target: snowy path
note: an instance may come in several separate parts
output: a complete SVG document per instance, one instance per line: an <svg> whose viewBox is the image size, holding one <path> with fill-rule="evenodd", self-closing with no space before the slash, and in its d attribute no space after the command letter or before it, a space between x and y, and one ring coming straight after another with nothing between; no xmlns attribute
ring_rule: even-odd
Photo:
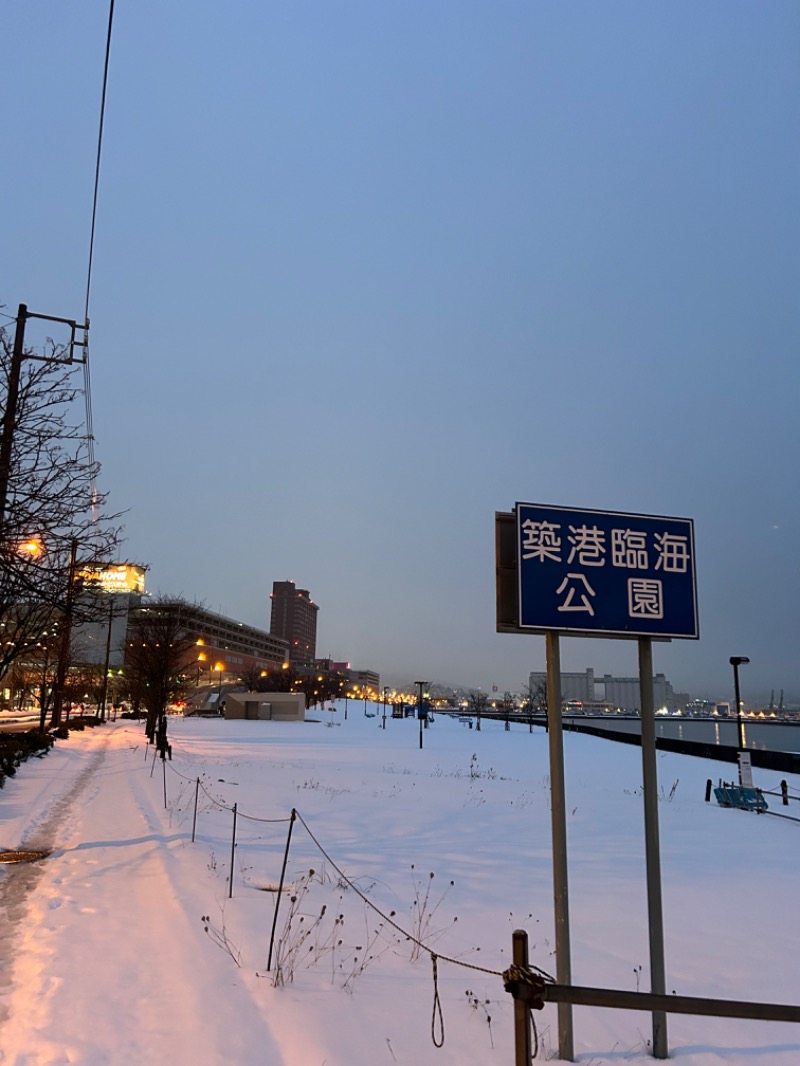
<svg viewBox="0 0 800 1066"><path fill-rule="evenodd" d="M72 809L76 806L87 785L102 763L109 740L108 734L101 734L95 738L98 742L91 753L87 749L88 760L81 759L81 769L76 772L76 762L74 758L65 762L61 772L53 776L37 798L37 802L28 812L20 841L6 841L5 846L11 849L50 851L53 847L59 830ZM29 916L29 902L45 871L42 864L22 864L6 867L0 880L0 990L0 1022L4 1022L10 1013L5 998L12 985L12 967L19 954Z"/></svg>
<svg viewBox="0 0 800 1066"><path fill-rule="evenodd" d="M150 775L140 734L113 727L76 736L48 757L44 786L24 818L23 842L32 847L55 847L52 857L35 866L9 868L0 881L0 918L3 922L0 1061L17 1066L88 1062L197 1064L196 1047L203 1047L203 1062L283 1062L259 1007L231 965L229 980L238 994L219 1002L219 973L209 972L208 949L200 920L203 904L191 905L192 883L187 874L186 831L164 832L169 820ZM109 995L124 996L125 1009L107 1008ZM219 1017L226 1003L236 1000L236 1018ZM98 889L109 882L119 886L112 898ZM65 942L74 947L70 955L55 952ZM108 876L124 866L125 878Z"/></svg>

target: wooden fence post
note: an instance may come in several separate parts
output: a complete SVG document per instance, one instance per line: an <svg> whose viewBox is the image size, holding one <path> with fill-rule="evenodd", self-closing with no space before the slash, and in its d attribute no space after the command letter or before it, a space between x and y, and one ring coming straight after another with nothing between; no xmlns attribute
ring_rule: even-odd
<svg viewBox="0 0 800 1066"><path fill-rule="evenodd" d="M229 888L229 898L232 898L233 881L234 873L235 849L236 828L237 810L237 805L235 802L233 808L233 827L231 853Z"/></svg>
<svg viewBox="0 0 800 1066"><path fill-rule="evenodd" d="M195 838L197 815L198 797L200 781L199 776L196 781L196 785L193 820L192 838L192 842L195 842Z"/></svg>
<svg viewBox="0 0 800 1066"><path fill-rule="evenodd" d="M530 1066L532 1050L531 1045L531 1031L530 1008L527 1002L520 998L514 997L514 1010L515 1066ZM514 966L524 970L528 969L528 938L526 930L514 930L512 937L512 961Z"/></svg>

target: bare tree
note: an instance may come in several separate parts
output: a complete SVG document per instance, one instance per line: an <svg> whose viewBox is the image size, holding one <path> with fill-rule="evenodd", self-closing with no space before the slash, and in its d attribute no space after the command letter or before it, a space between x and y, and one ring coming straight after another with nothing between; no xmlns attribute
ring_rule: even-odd
<svg viewBox="0 0 800 1066"><path fill-rule="evenodd" d="M144 704L146 708L146 733L151 742L164 721L167 707L185 694L192 682L192 673L195 663L196 644L188 626L186 610L193 606L183 600L160 596L131 612L125 658L125 667L131 694L136 704Z"/></svg>
<svg viewBox="0 0 800 1066"><path fill-rule="evenodd" d="M257 692L259 684L265 673L254 661L244 666L239 675L239 679L246 687L248 692Z"/></svg>
<svg viewBox="0 0 800 1066"><path fill-rule="evenodd" d="M501 707L504 713L505 727L507 732L510 728L510 715L516 708L516 698L514 694L507 689L503 694L501 701Z"/></svg>
<svg viewBox="0 0 800 1066"><path fill-rule="evenodd" d="M543 713L545 721L545 729L549 732L549 721L548 702L547 683L545 679L534 686L530 686L530 695L531 711L534 713Z"/></svg>
<svg viewBox="0 0 800 1066"><path fill-rule="evenodd" d="M547 708L547 695L546 680L534 685L529 679L520 696L521 702L521 709L528 717L529 727L532 732L533 725L532 716L536 713L543 712L545 716L545 726L546 732L548 727Z"/></svg>
<svg viewBox="0 0 800 1066"><path fill-rule="evenodd" d="M468 698L469 709L476 717L476 729L481 730L481 714L485 712L488 706L488 698L486 694L482 692L474 690L469 693Z"/></svg>
<svg viewBox="0 0 800 1066"><path fill-rule="evenodd" d="M344 674L337 671L314 670L302 674L295 679L293 687L294 691L303 691L306 697L307 706L313 707L339 697L346 685L347 680Z"/></svg>
<svg viewBox="0 0 800 1066"><path fill-rule="evenodd" d="M68 707L84 704L84 712L87 705L93 708L98 707L102 698L103 686L103 669L101 664L82 664L71 669L68 673L61 691L62 698Z"/></svg>
<svg viewBox="0 0 800 1066"><path fill-rule="evenodd" d="M76 369L59 361L65 351L49 341L44 360L27 351L20 370L18 396L12 412L8 401L12 362L13 340L6 329L0 326L0 394L4 406L3 434L10 442L8 478L0 508L0 679L16 661L32 657L42 637L63 614L69 586L77 574L71 564L77 547L79 559L100 563L111 560L119 537L118 516L106 514L107 497L95 491L99 465L93 458L85 430L72 419L79 386Z"/></svg>
<svg viewBox="0 0 800 1066"><path fill-rule="evenodd" d="M251 691L263 693L276 692L304 692L307 706L311 707L340 697L347 684L347 678L344 673L320 668L299 670L291 666L259 671L257 678L253 672L246 670L241 673L241 681L248 685Z"/></svg>
<svg viewBox="0 0 800 1066"><path fill-rule="evenodd" d="M260 674L253 691L261 693L276 692L288 692L293 690L299 676L296 670L291 666L275 667Z"/></svg>
<svg viewBox="0 0 800 1066"><path fill-rule="evenodd" d="M16 701L21 705L26 696L38 702L40 715L39 728L43 733L45 727L46 717L52 706L52 696L55 683L61 644L58 623L54 623L51 629L40 633L40 639L28 651L25 657L16 659L10 668L7 676Z"/></svg>

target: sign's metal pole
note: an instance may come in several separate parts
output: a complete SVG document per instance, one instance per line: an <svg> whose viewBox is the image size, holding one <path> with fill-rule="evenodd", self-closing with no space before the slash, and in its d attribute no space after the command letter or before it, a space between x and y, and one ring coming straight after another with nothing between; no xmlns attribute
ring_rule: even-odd
<svg viewBox="0 0 800 1066"><path fill-rule="evenodd" d="M657 995L666 995L666 988L658 813L658 792L654 711L652 641L648 636L638 639L641 713L641 737L645 834L651 985L651 992ZM668 1058L667 1017L664 1011L654 1011L652 1015L653 1033L653 1054L656 1059Z"/></svg>
<svg viewBox="0 0 800 1066"><path fill-rule="evenodd" d="M549 727L549 746L551 789L551 807L556 962L557 982L562 985L571 985L571 959L569 921L565 786L561 701L561 678L559 632L547 631L546 636L547 693ZM558 1003L559 1057L567 1061L573 1061L574 1055L572 1008L569 1003Z"/></svg>

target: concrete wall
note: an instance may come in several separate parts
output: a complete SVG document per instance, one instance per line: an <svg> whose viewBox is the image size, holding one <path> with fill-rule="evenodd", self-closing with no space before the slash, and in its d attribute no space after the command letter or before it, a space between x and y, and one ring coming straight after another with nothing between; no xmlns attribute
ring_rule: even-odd
<svg viewBox="0 0 800 1066"><path fill-rule="evenodd" d="M225 698L225 706L224 715L226 719L270 720L289 721L304 721L306 707L304 693L226 693Z"/></svg>

